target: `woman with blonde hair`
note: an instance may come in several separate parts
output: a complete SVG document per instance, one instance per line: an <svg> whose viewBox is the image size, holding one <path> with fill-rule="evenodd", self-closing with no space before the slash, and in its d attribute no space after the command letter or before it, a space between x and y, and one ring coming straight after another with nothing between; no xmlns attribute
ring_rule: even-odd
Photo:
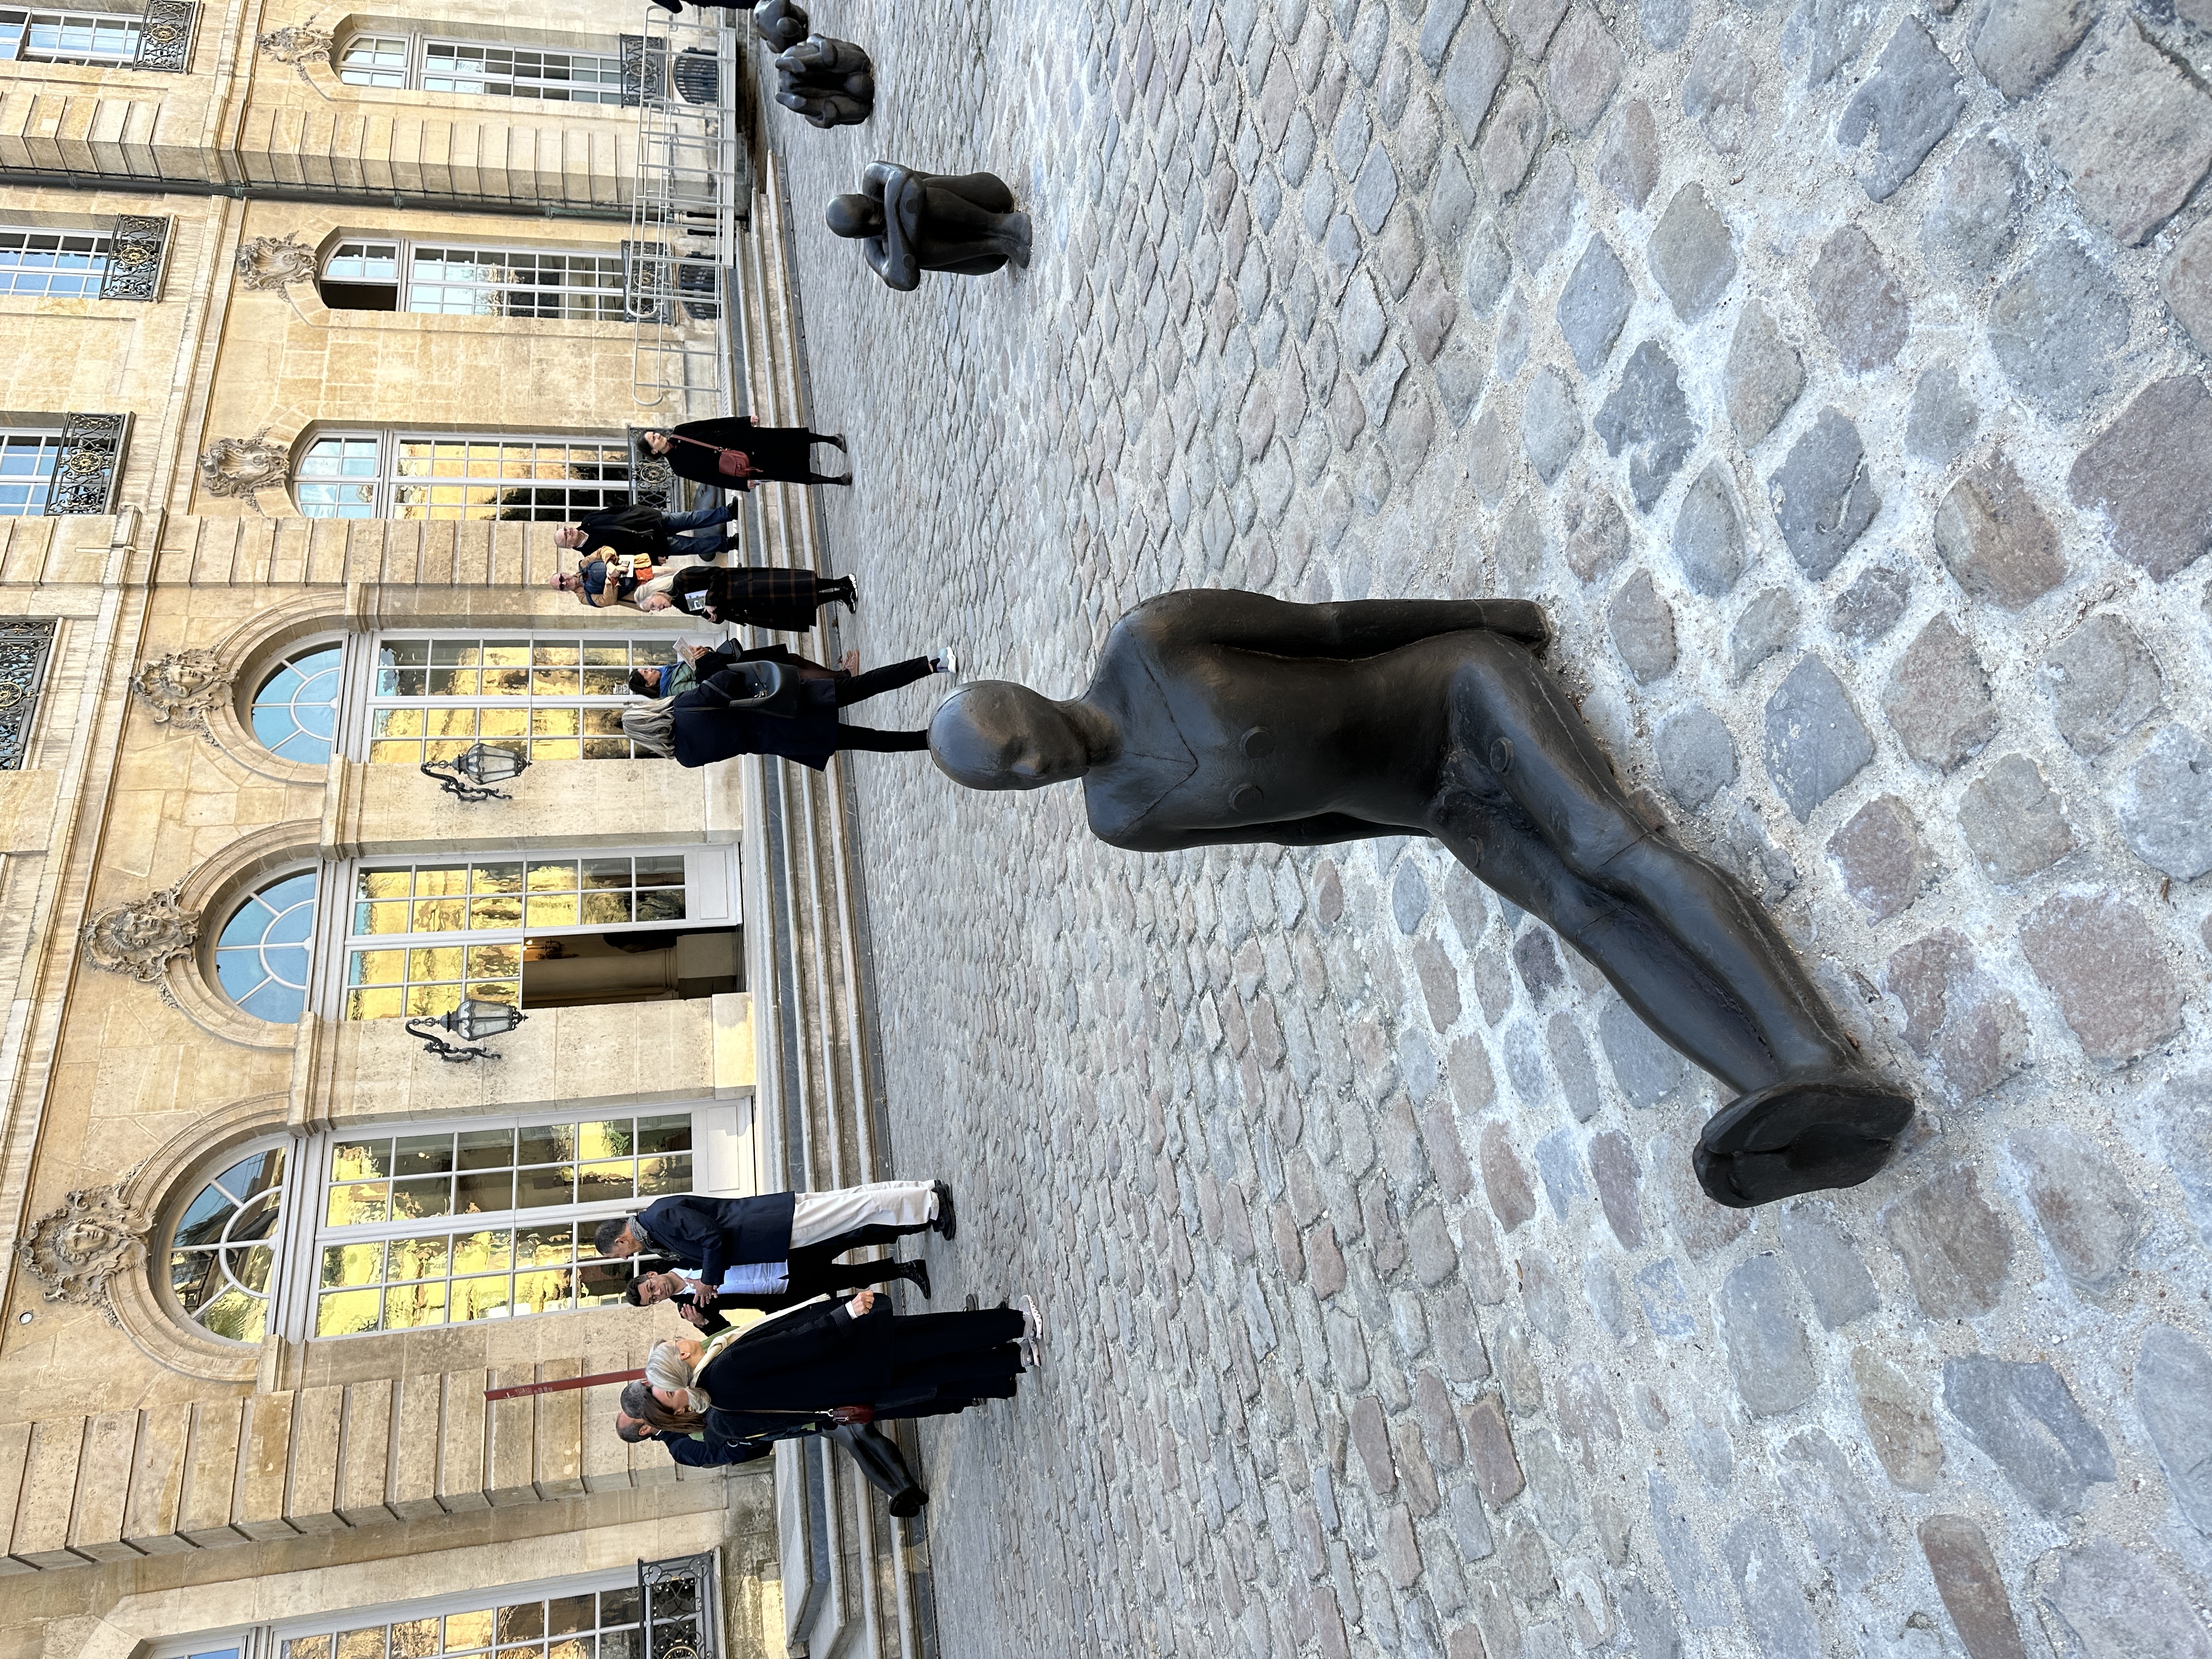
<svg viewBox="0 0 2212 1659"><path fill-rule="evenodd" d="M682 1340L658 1342L647 1358L645 1379L654 1412L643 1420L679 1432L704 1431L719 1439L737 1440L787 1432L802 1421L826 1427L845 1423L943 1413L985 1399L1013 1397L1018 1376L1040 1365L1040 1325L1034 1302L1025 1297L1022 1308L895 1316L876 1291L863 1291L842 1304L824 1298L780 1312L700 1345Z"/></svg>

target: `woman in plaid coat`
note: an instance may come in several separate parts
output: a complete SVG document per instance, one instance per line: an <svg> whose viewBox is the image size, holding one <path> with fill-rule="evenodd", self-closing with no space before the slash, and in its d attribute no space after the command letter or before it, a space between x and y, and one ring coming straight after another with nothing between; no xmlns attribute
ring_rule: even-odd
<svg viewBox="0 0 2212 1659"><path fill-rule="evenodd" d="M814 627L817 609L830 602L842 603L849 611L857 611L857 597L851 577L823 579L813 571L798 568L692 565L665 579L667 586L641 599L641 608L650 611L674 608L718 623L750 625L779 632L803 632Z"/></svg>

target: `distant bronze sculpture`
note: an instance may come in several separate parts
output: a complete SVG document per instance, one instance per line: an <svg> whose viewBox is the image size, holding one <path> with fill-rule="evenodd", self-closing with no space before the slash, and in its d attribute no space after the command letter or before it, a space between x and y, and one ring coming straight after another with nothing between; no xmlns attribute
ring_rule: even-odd
<svg viewBox="0 0 2212 1659"><path fill-rule="evenodd" d="M1705 1124L1692 1160L1702 1187L1718 1203L1742 1208L1810 1190L1853 1186L1876 1173L1913 1115L1911 1099L1872 1074L1773 923L1735 880L1643 822L1565 692L1536 660L1550 634L1540 610L1523 601L1380 600L1303 605L1243 592L1188 591L1147 600L1115 624L1084 695L1059 702L1010 682L976 682L951 694L929 728L933 756L954 781L977 789L1027 789L1081 778L1091 830L1111 845L1146 852L1257 841L1302 846L1407 833L1434 836L1493 890L1548 923L1596 967L1656 1032L1740 1096Z"/></svg>
<svg viewBox="0 0 2212 1659"><path fill-rule="evenodd" d="M766 0L753 9L754 26L758 37L779 52L798 45L811 32L809 14L793 0Z"/></svg>
<svg viewBox="0 0 2212 1659"><path fill-rule="evenodd" d="M803 115L817 128L863 124L872 115L874 90L872 63L866 51L851 42L812 34L781 52L773 61L780 79L776 102Z"/></svg>
<svg viewBox="0 0 2212 1659"><path fill-rule="evenodd" d="M915 289L924 270L978 276L1000 270L1010 261L1024 269L1030 261L1031 232L1028 214L1016 210L1012 190L993 173L939 176L876 161L864 171L862 193L838 195L830 204L825 215L829 228L840 237L861 240L866 261L888 286L902 292Z"/></svg>

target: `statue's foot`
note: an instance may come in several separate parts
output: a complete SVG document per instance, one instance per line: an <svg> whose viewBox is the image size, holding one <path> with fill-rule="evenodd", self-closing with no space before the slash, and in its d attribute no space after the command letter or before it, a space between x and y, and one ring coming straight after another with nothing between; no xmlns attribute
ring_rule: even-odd
<svg viewBox="0 0 2212 1659"><path fill-rule="evenodd" d="M1809 1191L1855 1186L1878 1172L1915 1112L1912 1099L1870 1079L1846 1076L1832 1079L1786 1082L1741 1097L1707 1121L1692 1157L1702 1188L1717 1203L1745 1209Z"/></svg>

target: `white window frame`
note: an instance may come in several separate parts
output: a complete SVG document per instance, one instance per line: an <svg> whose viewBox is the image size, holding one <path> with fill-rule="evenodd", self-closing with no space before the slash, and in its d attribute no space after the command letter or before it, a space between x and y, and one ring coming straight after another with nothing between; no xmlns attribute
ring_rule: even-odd
<svg viewBox="0 0 2212 1659"><path fill-rule="evenodd" d="M0 8L0 19L20 15L24 22L13 50L0 50L0 60L89 67L131 66L137 63L145 22L143 14L79 6L47 9L24 7ZM64 28L90 27L96 37L104 32L121 36L124 49L114 52L33 50L28 44L31 29L58 25Z"/></svg>
<svg viewBox="0 0 2212 1659"><path fill-rule="evenodd" d="M324 261L322 283L378 289L387 285L373 276L332 273L331 265L342 258L365 257L373 250L390 249L396 311L417 315L496 317L517 320L628 323L631 319L620 246L458 245L453 238L427 240L398 235L363 235L342 238ZM515 281L515 271L532 270L538 260L592 261L597 282L589 286L569 279L576 273L564 270L562 281L549 284ZM441 252L474 256L466 270L483 276L418 275L419 254ZM416 304L417 295L435 290L449 295L448 304ZM477 296L472 303L457 307L449 299L455 293Z"/></svg>
<svg viewBox="0 0 2212 1659"><path fill-rule="evenodd" d="M555 848L513 854L502 848L456 848L440 854L356 858L325 866L319 906L310 1006L325 1018L343 1019L349 958L354 949L405 950L485 945L517 945L532 937L589 936L604 933L741 926L743 917L736 843L676 842L637 845ZM572 926L529 926L437 933L356 935L351 931L360 874L366 870L459 862L493 863L638 856L682 856L685 861L685 915L679 920L629 924L580 923Z"/></svg>
<svg viewBox="0 0 2212 1659"><path fill-rule="evenodd" d="M623 690L599 694L575 693L538 690L538 672L529 692L512 697L476 694L441 697L385 692L385 676L401 670L383 661L387 646L429 644L433 648L472 644L508 646L552 647L627 647L631 667L667 666L676 662L676 646L684 636L647 627L614 630L581 625L573 629L544 627L511 630L406 629L380 630L368 641L357 696L358 715L349 724L356 740L344 752L353 759L374 764L416 764L423 760L453 759L480 737L487 744L530 747L532 758L635 758L626 738L623 756L583 754L583 737L603 737L611 743L618 735L580 732L576 756L539 755L537 750L567 741L561 734L485 732L480 714L470 736L422 739L420 753L410 761L396 754L377 757L377 720L380 714L404 709L521 711L526 725L535 726L530 712L540 708L619 711L637 701L626 687L629 668L623 669ZM564 672L559 665L544 665L542 672ZM722 630L709 629L696 644Z"/></svg>
<svg viewBox="0 0 2212 1659"><path fill-rule="evenodd" d="M112 252L112 230L42 226L5 222L0 224L0 258L9 254L46 254L58 263L45 269L0 263L0 298L100 298ZM79 256L86 261L82 267L64 269L58 260ZM45 277L44 286L24 286L27 278ZM17 248L5 246L9 239L22 239L25 246ZM54 244L43 249L31 245L44 239Z"/></svg>
<svg viewBox="0 0 2212 1659"><path fill-rule="evenodd" d="M316 431L301 451L301 465L292 480L295 504L305 518L396 519L409 521L527 521L558 523L573 521L586 513L630 504L634 458L627 433L593 435L488 431L445 433L398 428L335 428ZM552 479L531 477L526 470L507 471L512 463L503 453L496 472L479 475L474 483L432 473L401 474L403 446L421 444L436 447L487 446L506 451L521 448L600 451L597 465L623 468L620 479ZM525 489L559 489L596 500L563 500L558 506L533 502L519 513L504 512L498 501L425 502L398 510L398 491L427 486L433 488L502 490ZM305 472L319 445L334 441L374 444L373 477L328 477ZM362 504L368 512L319 511L325 504L304 497L303 491L332 485L368 489L363 503L332 501L331 507Z"/></svg>
<svg viewBox="0 0 2212 1659"><path fill-rule="evenodd" d="M481 95L619 107L636 101L625 93L620 48L611 52L532 41L474 39L454 33L390 32L364 29L349 35L333 52L333 65L341 82L350 85L430 91L442 94ZM535 76L473 76L434 70L429 60L434 49L471 50L493 54L549 56L592 63L592 74L604 76L611 66L613 81L594 81L583 96L566 95L574 85ZM347 67L347 55L359 41L377 42L386 50L404 40L404 70L382 66ZM473 81L476 84L431 84Z"/></svg>
<svg viewBox="0 0 2212 1659"><path fill-rule="evenodd" d="M634 1586L639 1578L636 1567L615 1567L511 1584L483 1586L438 1596L337 1609L325 1613L191 1634L152 1644L147 1659L210 1659L234 1653L237 1659L282 1659L286 1642L331 1632L495 1608L503 1604L536 1599L546 1600ZM713 1652L721 1651L719 1629Z"/></svg>
<svg viewBox="0 0 2212 1659"><path fill-rule="evenodd" d="M489 1130L519 1130L627 1116L641 1118L686 1115L691 1118L692 1181L686 1191L722 1196L750 1196L758 1191L757 1156L750 1095L739 1097L546 1109L520 1113L376 1124L319 1133L299 1145L307 1176L295 1194L288 1177L287 1197L301 1213L301 1225L284 1229L286 1252L278 1257L270 1301L270 1328L301 1340L336 1341L423 1330L457 1328L539 1316L510 1308L486 1320L445 1322L357 1333L317 1334L323 1249L470 1231L512 1231L543 1224L574 1224L584 1238L598 1222L641 1210L653 1200L648 1197L574 1201L568 1204L332 1226L326 1222L331 1188L347 1184L331 1177L336 1149L352 1141ZM510 1266L509 1273L531 1270Z"/></svg>
<svg viewBox="0 0 2212 1659"><path fill-rule="evenodd" d="M63 448L61 427L27 426L0 428L0 518L46 516ZM27 447L34 440L38 445L36 460L41 469L27 475L5 469L6 459L14 453ZM31 488L27 499L20 504L8 500L26 477L44 482Z"/></svg>

